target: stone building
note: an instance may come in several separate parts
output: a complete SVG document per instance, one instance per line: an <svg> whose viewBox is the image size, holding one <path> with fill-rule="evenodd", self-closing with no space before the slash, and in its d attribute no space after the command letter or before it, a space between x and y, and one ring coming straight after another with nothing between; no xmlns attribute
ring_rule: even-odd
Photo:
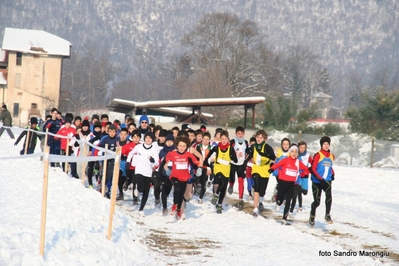
<svg viewBox="0 0 399 266"><path fill-rule="evenodd" d="M13 125L18 126L24 126L28 124L30 117L35 116L44 119L45 115L54 107L58 108L60 99L60 88L62 72L62 60L70 56L71 43L59 37L40 30L31 30L23 29L7 28L6 27L0 52L0 87L2 95L2 102L6 104L13 117Z"/></svg>
<svg viewBox="0 0 399 266"><path fill-rule="evenodd" d="M318 93L314 93L311 99L311 104L316 103L317 103L318 107L317 113L318 111L317 117L320 118L325 119L330 118L329 115L332 108L332 103L333 97L329 95L322 92L316 92Z"/></svg>

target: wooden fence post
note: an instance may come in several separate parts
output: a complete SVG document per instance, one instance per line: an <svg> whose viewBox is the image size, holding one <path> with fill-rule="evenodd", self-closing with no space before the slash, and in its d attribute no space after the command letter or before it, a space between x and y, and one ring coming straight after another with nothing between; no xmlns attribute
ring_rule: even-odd
<svg viewBox="0 0 399 266"><path fill-rule="evenodd" d="M111 240L112 232L113 214L114 216L116 201L116 193L118 189L119 172L121 155L121 147L117 147L116 152L114 166L113 177L111 193L111 198L110 213L108 229L108 234L107 236L108 240Z"/></svg>
<svg viewBox="0 0 399 266"><path fill-rule="evenodd" d="M104 197L105 191L105 185L107 169L107 161L106 158L103 162L103 171L101 183L102 187L101 185L101 191L102 197ZM108 149L108 144L105 145L105 150L104 155L108 155L107 154L106 150Z"/></svg>
<svg viewBox="0 0 399 266"><path fill-rule="evenodd" d="M376 138L372 137L371 153L370 164L370 168L373 168L374 154L375 139Z"/></svg>
<svg viewBox="0 0 399 266"><path fill-rule="evenodd" d="M84 185L85 180L86 178L85 172L87 163L86 162L85 160L82 165L82 184ZM83 146L83 157L87 157L87 146L85 143Z"/></svg>
<svg viewBox="0 0 399 266"><path fill-rule="evenodd" d="M67 138L66 151L66 156L69 156L69 138ZM65 173L68 174L68 166L69 166L68 162L65 162Z"/></svg>
<svg viewBox="0 0 399 266"><path fill-rule="evenodd" d="M25 141L25 150L24 154L26 155L28 153L29 141L30 136L30 132L31 131L27 130L27 133Z"/></svg>
<svg viewBox="0 0 399 266"><path fill-rule="evenodd" d="M44 139L44 143L42 152L44 152L46 146L47 148L48 144L47 145L48 138L48 129L47 127L45 132ZM43 156L42 157L41 155L40 160L43 161ZM43 134L42 137L43 139Z"/></svg>
<svg viewBox="0 0 399 266"><path fill-rule="evenodd" d="M48 143L48 128L46 128L46 132L45 136L44 147L47 147L48 145L47 141Z"/></svg>
<svg viewBox="0 0 399 266"><path fill-rule="evenodd" d="M43 258L44 256L45 238L46 220L47 202L48 182L49 159L49 155L50 149L46 144L44 153L43 164L44 175L43 184L42 207L41 220L40 241L40 254Z"/></svg>

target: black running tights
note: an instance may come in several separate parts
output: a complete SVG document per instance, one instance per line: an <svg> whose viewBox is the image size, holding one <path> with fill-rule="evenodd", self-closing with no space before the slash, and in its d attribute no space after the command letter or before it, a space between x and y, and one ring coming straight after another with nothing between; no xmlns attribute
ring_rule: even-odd
<svg viewBox="0 0 399 266"><path fill-rule="evenodd" d="M325 184L317 184L312 182L312 192L314 200L312 204L311 205L311 215L315 216L316 212L316 208L320 205L321 195L322 191L324 191L326 196L325 202L326 208L326 214L330 214L332 202L332 189L331 182L325 182Z"/></svg>

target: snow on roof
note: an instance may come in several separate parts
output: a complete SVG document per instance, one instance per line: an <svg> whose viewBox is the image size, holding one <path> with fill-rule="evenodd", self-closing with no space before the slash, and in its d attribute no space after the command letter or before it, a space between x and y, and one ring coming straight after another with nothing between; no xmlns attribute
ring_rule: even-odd
<svg viewBox="0 0 399 266"><path fill-rule="evenodd" d="M153 101L139 102L121 99L116 98L112 100L110 108L116 109L120 106L134 108L171 107L182 107L205 106L218 106L239 105L256 104L261 103L265 101L265 97L259 96L257 97L246 97L224 98L215 98L193 99L167 100Z"/></svg>
<svg viewBox="0 0 399 266"><path fill-rule="evenodd" d="M36 54L45 54L54 55L69 56L71 43L59 37L44 31L38 30L17 29L13 28L5 28L5 31L3 39L2 48L4 50L16 51L20 52Z"/></svg>

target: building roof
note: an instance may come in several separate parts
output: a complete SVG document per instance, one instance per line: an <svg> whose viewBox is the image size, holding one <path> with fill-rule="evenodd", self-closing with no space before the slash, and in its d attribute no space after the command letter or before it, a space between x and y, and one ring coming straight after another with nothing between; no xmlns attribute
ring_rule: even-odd
<svg viewBox="0 0 399 266"><path fill-rule="evenodd" d="M43 54L64 56L69 57L70 55L70 51L71 43L59 37L44 31L40 30L17 29L13 28L5 28L5 31L3 39L2 48L4 50L12 51L35 54Z"/></svg>
<svg viewBox="0 0 399 266"><path fill-rule="evenodd" d="M109 107L110 111L122 112L126 112L126 110L131 110L137 108L149 108L172 107L185 107L208 106L216 106L239 105L251 105L261 103L265 101L265 97L237 97L235 98L215 98L193 99L170 100L156 101L138 102L121 99L113 99Z"/></svg>

